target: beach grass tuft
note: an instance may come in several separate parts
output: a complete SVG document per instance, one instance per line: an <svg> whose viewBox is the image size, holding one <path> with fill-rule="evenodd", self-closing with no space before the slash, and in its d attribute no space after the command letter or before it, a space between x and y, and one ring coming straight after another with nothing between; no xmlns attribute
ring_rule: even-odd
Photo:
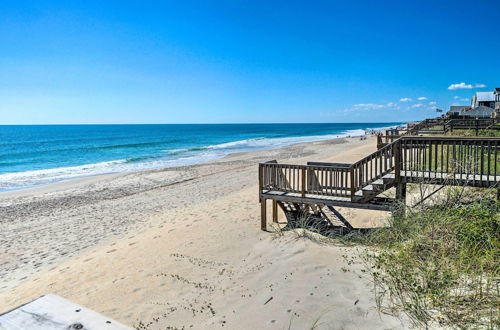
<svg viewBox="0 0 500 330"><path fill-rule="evenodd" d="M409 213L395 212L391 219L391 226L375 230L365 237L365 243L372 247L365 257L374 281L377 302L381 310L386 311L403 310L417 326L428 328L434 324L454 328L478 328L493 329L499 326L500 317L498 307L500 303L499 289L500 279L500 269L498 261L500 256L500 202L486 196L478 199L457 202L452 198L446 199L440 203ZM456 189L450 189L450 194L457 194Z"/></svg>
<svg viewBox="0 0 500 330"><path fill-rule="evenodd" d="M431 328L437 325L448 328L497 329L500 325L500 286L500 202L495 199L496 190L458 187L450 187L445 189L439 198L412 208L402 205L400 211L393 212L389 220L390 226L361 232L355 230L348 233L340 233L336 230L326 231L322 228L311 226L313 222L307 213L301 214L291 230L297 239L307 239L320 244L334 244L361 245L369 248L363 250L363 257L366 268L364 272L371 274L374 286L376 304L381 312L398 316L402 310L418 328ZM276 227L276 236L283 236L286 229Z"/></svg>

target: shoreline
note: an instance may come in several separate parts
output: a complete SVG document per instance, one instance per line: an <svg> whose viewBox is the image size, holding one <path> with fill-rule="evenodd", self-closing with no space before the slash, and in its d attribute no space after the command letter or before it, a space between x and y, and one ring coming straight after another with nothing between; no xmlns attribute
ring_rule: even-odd
<svg viewBox="0 0 500 330"><path fill-rule="evenodd" d="M349 134L359 130L349 130L343 133L335 134L289 137L298 139L301 138L314 138L310 141L294 142L280 146L276 146L262 147L254 150L238 151L231 152L206 160L201 159L183 164L166 165L164 164L156 166L141 168L143 169L135 169L104 173L98 173L60 179L53 182L49 182L30 186L0 190L0 196L10 193L41 188L52 185L76 180L77 181L89 178L110 175L116 175L130 173L135 173L144 171L194 165L208 163L229 157L234 154L238 154L245 153L279 149L304 143L311 143L346 138L354 138L362 136L371 136L371 134L366 134L366 129L364 134ZM84 166L92 166L100 164L124 161L120 159L118 160L112 160L95 163L84 164L66 167L59 167L36 170L31 170L19 172L9 172L0 174L0 178L2 175L30 173L41 171L49 171L62 170L81 167ZM373 132L384 130L396 126L388 126L370 130ZM231 141L223 144L229 144L236 143L247 140L239 140L235 141ZM167 161L178 162L184 158L180 158L169 160ZM141 164L147 164L150 162L145 162ZM268 140L276 139L275 137Z"/></svg>
<svg viewBox="0 0 500 330"><path fill-rule="evenodd" d="M245 151L240 151L229 153L218 158L212 160L196 162L191 164L181 165L165 166L121 172L97 174L92 174L85 176L66 179L58 181L30 187L8 190L0 190L0 199L4 196L10 197L49 192L54 190L63 189L67 186L78 185L83 185L91 182L95 180L112 178L118 176L129 174L160 170L180 168L188 166L193 166L213 163L228 158L242 156L246 154L267 151L278 150L284 148L305 144L320 142L329 142L340 139L347 139L358 138L365 135L358 135L354 136L340 136L335 138L315 141L294 143L283 147Z"/></svg>
<svg viewBox="0 0 500 330"><path fill-rule="evenodd" d="M355 249L347 247L325 247L289 237L277 240L272 234L260 231L257 195L257 162L274 159L280 162L303 163L312 160L353 162L377 148L373 137L362 140L358 137L297 144L274 150L254 151L231 155L209 163L120 174L52 185L50 189L13 196L0 195L1 229L5 233L0 242L5 248L0 254L0 275L4 281L0 289L0 313L45 293L54 293L129 325L135 325L163 315L165 308L173 308L161 325L190 326L191 319L196 328L219 328L223 320L234 325L279 328L288 323L291 315L285 311L290 309L302 316L293 322L306 327L322 305L343 304L343 297L349 297L346 305L335 310L333 319L342 319L362 328L367 319L380 324L380 316L375 312L373 298L363 298L356 308L364 310L361 317L349 307L360 297L371 296L365 281L357 278L361 263L356 263L352 273L342 271L344 250L354 254ZM361 227L373 226L376 220L373 213L346 211L345 216ZM209 304L216 314L184 312L191 303L198 311L207 310ZM328 296L314 294L314 286L326 289ZM273 304L261 305L269 298L268 294L275 296ZM287 286L280 286L284 272L295 274L285 276ZM304 303L287 305L297 299ZM251 316L256 314L267 315L257 319ZM400 324L398 320L390 319L391 324ZM332 258L339 261L329 265ZM249 302L253 308L245 308Z"/></svg>

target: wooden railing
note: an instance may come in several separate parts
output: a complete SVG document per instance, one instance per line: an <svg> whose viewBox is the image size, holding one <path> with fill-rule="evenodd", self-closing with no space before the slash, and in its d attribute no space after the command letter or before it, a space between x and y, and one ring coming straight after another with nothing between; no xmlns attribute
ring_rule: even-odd
<svg viewBox="0 0 500 330"><path fill-rule="evenodd" d="M444 132L447 132L455 130L475 130L477 134L478 130L489 129L496 130L500 130L500 126L496 126L498 119L494 118L486 118L482 119L450 119L444 123Z"/></svg>
<svg viewBox="0 0 500 330"><path fill-rule="evenodd" d="M491 176L495 176L500 175L500 138L477 137L405 137L397 141L400 146L401 152L401 171L410 171L412 177L418 176L429 177L428 173L455 174L460 174L460 178L464 178L468 175L476 179L489 181Z"/></svg>
<svg viewBox="0 0 500 330"><path fill-rule="evenodd" d="M420 130L424 130L432 127L438 125L443 125L444 123L444 119L442 118L433 118L431 119L426 119L408 128L405 134L406 135L413 135L418 134Z"/></svg>
<svg viewBox="0 0 500 330"><path fill-rule="evenodd" d="M351 192L350 169L350 164L331 164L313 163L316 165L301 165L279 164L275 162L259 163L260 181L261 190L275 190L292 193L298 193L302 196L309 194L331 196L349 197Z"/></svg>
<svg viewBox="0 0 500 330"><path fill-rule="evenodd" d="M354 183L351 187L351 193L353 196L355 192L361 189L365 186L382 177L393 170L395 166L395 151L397 150L397 146L394 142L385 146L368 156L351 165L351 175Z"/></svg>
<svg viewBox="0 0 500 330"><path fill-rule="evenodd" d="M350 164L345 165L324 165L319 164L315 165L307 165L306 175L307 177L306 184L307 182L306 190L313 194L333 196L348 197L350 196L351 189L350 168Z"/></svg>
<svg viewBox="0 0 500 330"><path fill-rule="evenodd" d="M394 183L401 182L401 176L411 177L414 182L420 178L437 178L437 175L428 175L441 173L440 179L447 176L443 174L453 174L453 178L467 179L472 178L474 185L477 180L484 182L479 186L491 186L500 184L500 138L476 137L430 137L404 136L353 164L325 163L310 163L303 165L279 164L275 161L259 164L259 183L260 191L278 191L288 193L296 193L303 197L308 194L354 198L356 192L389 173L394 173Z"/></svg>
<svg viewBox="0 0 500 330"><path fill-rule="evenodd" d="M377 135L377 148L379 149L396 140L403 136L411 136L418 135L418 133L433 134L445 134L454 130L474 130L476 136L480 135L480 130L500 130L500 125L496 125L500 122L499 118L487 118L473 119L469 118L459 119L452 119L436 118L434 119L427 119L407 129L388 129Z"/></svg>
<svg viewBox="0 0 500 330"><path fill-rule="evenodd" d="M305 182L306 176L305 172L306 168L302 165L278 164L274 161L259 164L260 180L261 181L260 185L262 190L277 190L285 192L298 193L305 195L306 191L307 191Z"/></svg>

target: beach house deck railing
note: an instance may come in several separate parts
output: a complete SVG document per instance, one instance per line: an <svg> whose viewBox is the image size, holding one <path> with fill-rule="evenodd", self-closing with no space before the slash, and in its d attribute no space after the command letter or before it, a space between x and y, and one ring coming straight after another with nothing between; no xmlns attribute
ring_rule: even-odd
<svg viewBox="0 0 500 330"><path fill-rule="evenodd" d="M396 154L398 150L398 144L391 143L362 159L352 164L349 169L354 183L351 187L351 196L354 196L356 191L358 191L367 185L381 178L395 169L396 163Z"/></svg>
<svg viewBox="0 0 500 330"><path fill-rule="evenodd" d="M279 164L274 161L259 164L259 194L261 202L267 199L297 203L316 203L320 205L330 205L382 209L388 208L388 198L377 197L380 193L392 187L396 187L396 200L405 197L407 183L417 183L447 185L461 185L477 187L500 187L500 137L437 137L403 136L373 153L352 164L311 162L306 165Z"/></svg>
<svg viewBox="0 0 500 330"><path fill-rule="evenodd" d="M301 165L279 164L273 161L259 164L260 190L279 191L286 193L296 193L303 197L307 195L337 196L344 197L350 197L351 193L351 175L350 164L345 165L340 164L315 163L308 165Z"/></svg>
<svg viewBox="0 0 500 330"><path fill-rule="evenodd" d="M416 181L420 178L425 179L431 177L429 173L440 173L442 178L446 174L453 174L464 179L468 176L476 181L484 181L484 185L488 185L492 179L497 180L500 173L500 138L494 137L429 137L405 136L352 164L326 163L310 163L306 165L279 164L275 161L259 164L260 174L260 190L278 190L283 192L320 195L330 196L353 197L357 191L392 172L397 182L400 176L411 177L411 181ZM478 182L471 185L483 185Z"/></svg>
<svg viewBox="0 0 500 330"><path fill-rule="evenodd" d="M496 125L498 122L498 118L483 118L479 119L450 119L444 122L443 127L443 132L451 132L455 130L475 130L476 134L477 134L479 130L487 129L492 130L500 130L500 126Z"/></svg>
<svg viewBox="0 0 500 330"><path fill-rule="evenodd" d="M500 138L493 137L418 137L404 137L393 143L399 145L401 161L398 166L406 182L419 182L423 179L433 179L441 182L446 179L463 181L468 180L472 181L467 185L488 187L497 182L500 174L500 158L499 154L500 144Z"/></svg>

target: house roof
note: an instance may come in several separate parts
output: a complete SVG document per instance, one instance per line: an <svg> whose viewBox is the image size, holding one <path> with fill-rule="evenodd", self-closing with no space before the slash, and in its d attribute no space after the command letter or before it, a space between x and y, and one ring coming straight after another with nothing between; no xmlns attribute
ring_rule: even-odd
<svg viewBox="0 0 500 330"><path fill-rule="evenodd" d="M492 112L496 111L492 108L484 106L477 106L479 107L472 108L469 110L465 110L464 114L475 113L488 112Z"/></svg>
<svg viewBox="0 0 500 330"><path fill-rule="evenodd" d="M477 92L476 94L477 100L478 102L485 101L495 101L494 92Z"/></svg>
<svg viewBox="0 0 500 330"><path fill-rule="evenodd" d="M494 90L495 95L496 94L500 94L500 87L496 87Z"/></svg>
<svg viewBox="0 0 500 330"><path fill-rule="evenodd" d="M450 110L448 111L454 112L458 111L462 111L466 109L466 108L470 108L470 106L450 106Z"/></svg>

